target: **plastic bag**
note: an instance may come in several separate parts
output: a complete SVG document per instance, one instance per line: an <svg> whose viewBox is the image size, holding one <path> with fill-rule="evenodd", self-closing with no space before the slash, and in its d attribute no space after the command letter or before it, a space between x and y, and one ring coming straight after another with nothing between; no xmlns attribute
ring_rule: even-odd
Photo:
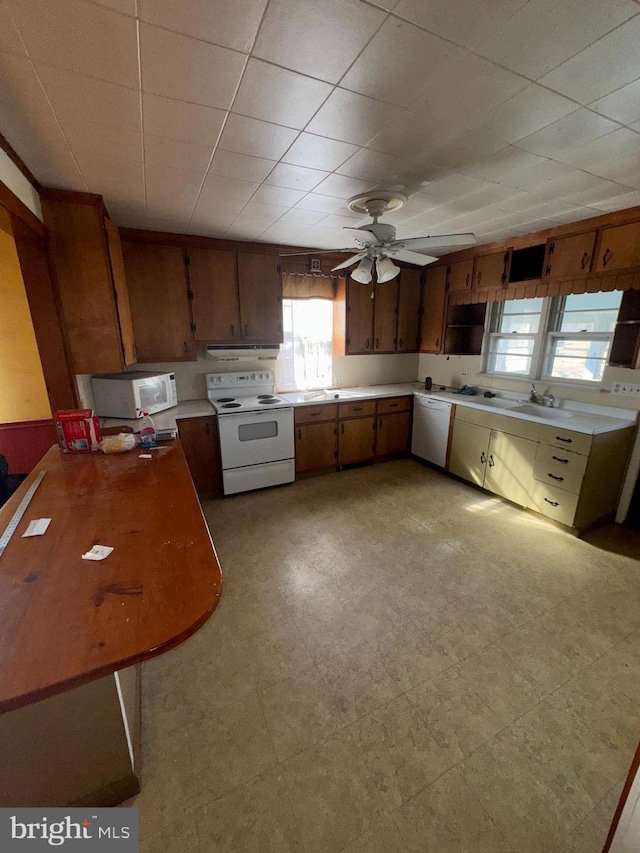
<svg viewBox="0 0 640 853"><path fill-rule="evenodd" d="M98 449L107 454L118 453L128 451L136 447L138 440L134 434L130 433L121 433L117 435L105 436L98 445Z"/></svg>

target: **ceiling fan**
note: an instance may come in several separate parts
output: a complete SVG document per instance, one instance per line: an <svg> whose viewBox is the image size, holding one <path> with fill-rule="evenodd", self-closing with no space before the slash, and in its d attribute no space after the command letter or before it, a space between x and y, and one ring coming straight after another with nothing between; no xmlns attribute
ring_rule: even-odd
<svg viewBox="0 0 640 853"><path fill-rule="evenodd" d="M394 259L422 267L439 259L435 256L421 253L422 250L443 252L475 245L477 241L473 233L466 233L421 237L396 240L396 228L391 224L379 222L379 216L398 209L408 200L402 193L373 190L365 194L352 197L348 202L349 209L358 213L365 213L372 217L372 223L357 227L349 227L345 229L355 232L354 247L316 252L303 252L283 253L283 256L343 252L357 252L331 270L336 271L349 267L358 262L358 266L350 274L352 279L364 284L371 283L374 264L378 283L390 281L400 273L400 267L393 263Z"/></svg>

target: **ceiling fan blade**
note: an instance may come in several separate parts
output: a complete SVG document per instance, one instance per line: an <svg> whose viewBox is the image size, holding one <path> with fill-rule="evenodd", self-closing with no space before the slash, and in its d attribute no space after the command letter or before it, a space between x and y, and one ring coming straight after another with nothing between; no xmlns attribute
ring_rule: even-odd
<svg viewBox="0 0 640 853"><path fill-rule="evenodd" d="M374 232L366 229L355 227L343 226L343 230L350 230L357 233L359 235L355 240L356 243L366 245L379 241Z"/></svg>
<svg viewBox="0 0 640 853"><path fill-rule="evenodd" d="M333 254L343 252L350 252L357 251L357 247L351 247L321 250L311 250L296 252L280 252L278 256L282 257L297 256L327 254Z"/></svg>
<svg viewBox="0 0 640 853"><path fill-rule="evenodd" d="M423 266L435 262L439 258L403 249L393 249L391 250L386 250L389 256L393 257L393 259L416 265Z"/></svg>
<svg viewBox="0 0 640 853"><path fill-rule="evenodd" d="M447 249L452 248L461 249L475 245L477 242L475 235L471 233L463 233L459 234L453 234L419 237L396 241L401 247L413 250L431 250L440 251L445 248Z"/></svg>
<svg viewBox="0 0 640 853"><path fill-rule="evenodd" d="M331 271L335 271L346 268L352 265L356 262L366 257L366 252L362 252L352 256L343 262L338 265L333 267Z"/></svg>

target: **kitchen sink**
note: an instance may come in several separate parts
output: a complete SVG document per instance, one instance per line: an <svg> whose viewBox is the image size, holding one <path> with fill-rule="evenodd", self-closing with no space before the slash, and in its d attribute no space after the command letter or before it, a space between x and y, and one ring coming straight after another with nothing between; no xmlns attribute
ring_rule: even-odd
<svg viewBox="0 0 640 853"><path fill-rule="evenodd" d="M343 399L347 400L352 399L360 399L367 396L371 396L371 392L363 391L347 391L337 388L339 389L329 389L325 392L327 400L336 399Z"/></svg>
<svg viewBox="0 0 640 853"><path fill-rule="evenodd" d="M474 399L474 401L484 406L501 409L513 409L519 405L517 401L500 398L496 397L492 398L482 398Z"/></svg>
<svg viewBox="0 0 640 853"><path fill-rule="evenodd" d="M528 404L518 405L511 410L515 413L519 413L533 416L549 420L563 420L573 418L573 413L545 406Z"/></svg>

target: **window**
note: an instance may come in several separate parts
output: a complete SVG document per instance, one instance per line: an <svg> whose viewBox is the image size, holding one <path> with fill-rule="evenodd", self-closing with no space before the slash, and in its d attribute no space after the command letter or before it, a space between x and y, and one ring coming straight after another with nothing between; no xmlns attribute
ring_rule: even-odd
<svg viewBox="0 0 640 853"><path fill-rule="evenodd" d="M284 338L278 363L278 387L280 391L326 388L332 386L332 345L333 323L333 302L328 299L315 298L307 299L285 299L283 301L283 328Z"/></svg>
<svg viewBox="0 0 640 853"><path fill-rule="evenodd" d="M543 299L539 298L493 303L485 346L484 368L486 372L533 378L561 379L570 382L601 382L622 297L620 292L598 292Z"/></svg>

